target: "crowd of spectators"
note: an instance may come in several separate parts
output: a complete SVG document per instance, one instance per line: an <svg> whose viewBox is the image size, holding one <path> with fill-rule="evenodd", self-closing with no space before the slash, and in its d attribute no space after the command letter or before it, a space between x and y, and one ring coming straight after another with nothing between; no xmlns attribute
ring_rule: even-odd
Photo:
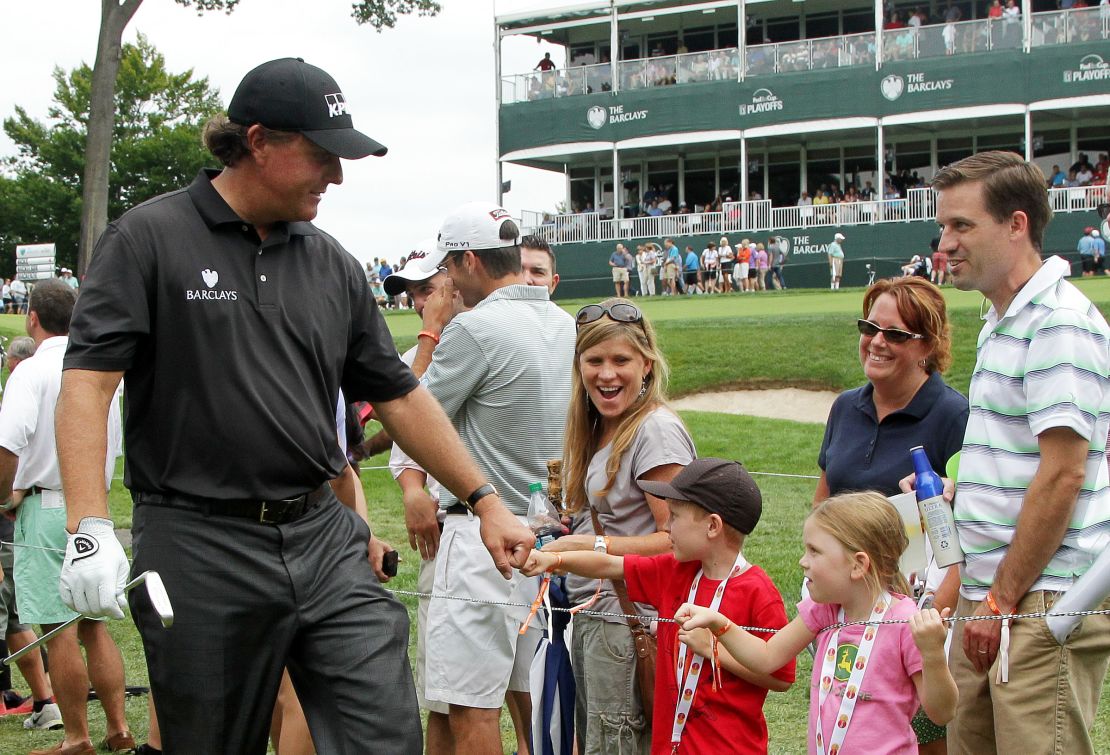
<svg viewBox="0 0 1110 755"><path fill-rule="evenodd" d="M661 247L654 242L637 244L635 256L622 244L617 244L608 261L613 275L615 295L621 298L636 296L674 296L713 293L753 292L786 289L784 270L789 252L789 240L782 236L769 236L765 242L745 238L733 248L727 236L722 236L719 243L710 240L699 254L691 244L681 249L672 238L665 238ZM632 282L633 271L638 279L638 288L633 291Z"/></svg>
<svg viewBox="0 0 1110 755"><path fill-rule="evenodd" d="M1100 153L1097 162L1092 165L1086 153L1080 153L1076 162L1071 165L1066 173L1055 163L1047 180L1048 188L1069 188L1089 186L1102 186L1107 184L1107 178L1110 171L1110 156L1106 153Z"/></svg>

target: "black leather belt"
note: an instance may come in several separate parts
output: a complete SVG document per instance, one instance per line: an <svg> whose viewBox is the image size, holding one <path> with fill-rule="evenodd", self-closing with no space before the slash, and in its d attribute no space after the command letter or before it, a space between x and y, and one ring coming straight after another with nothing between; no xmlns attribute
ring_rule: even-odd
<svg viewBox="0 0 1110 755"><path fill-rule="evenodd" d="M315 490L293 498L272 500L212 499L178 495L168 495L136 492L131 495L136 505L156 505L202 512L206 515L215 515L242 518L265 524L279 525L295 521L316 507L326 496L330 490L330 485L326 483Z"/></svg>
<svg viewBox="0 0 1110 755"><path fill-rule="evenodd" d="M465 515L471 512L461 503L456 503L446 509L447 515Z"/></svg>

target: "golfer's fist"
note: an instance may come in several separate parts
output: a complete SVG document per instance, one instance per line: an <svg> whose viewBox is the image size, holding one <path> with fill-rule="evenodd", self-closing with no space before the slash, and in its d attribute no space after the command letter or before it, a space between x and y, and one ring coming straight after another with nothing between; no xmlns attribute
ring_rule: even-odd
<svg viewBox="0 0 1110 755"><path fill-rule="evenodd" d="M81 520L76 533L70 534L60 575L59 588L62 601L73 610L85 616L123 618L127 600L124 591L129 569L127 557L115 534L113 522L104 518L86 517Z"/></svg>

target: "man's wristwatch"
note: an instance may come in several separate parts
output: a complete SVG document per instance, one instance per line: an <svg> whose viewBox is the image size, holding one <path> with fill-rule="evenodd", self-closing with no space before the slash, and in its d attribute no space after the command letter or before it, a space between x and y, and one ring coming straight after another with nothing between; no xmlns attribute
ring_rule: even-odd
<svg viewBox="0 0 1110 755"><path fill-rule="evenodd" d="M600 553L607 554L609 546L610 540L609 536L597 535L594 542L593 550Z"/></svg>
<svg viewBox="0 0 1110 755"><path fill-rule="evenodd" d="M472 492L462 504L472 513L475 513L475 507L481 499L489 495L497 495L497 491L492 484L486 483Z"/></svg>

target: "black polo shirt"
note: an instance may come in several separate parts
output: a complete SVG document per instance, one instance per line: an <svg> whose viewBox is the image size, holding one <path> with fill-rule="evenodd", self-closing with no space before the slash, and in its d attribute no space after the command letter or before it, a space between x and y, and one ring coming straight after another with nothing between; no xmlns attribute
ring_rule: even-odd
<svg viewBox="0 0 1110 755"><path fill-rule="evenodd" d="M923 445L934 470L943 475L947 460L961 449L969 413L968 399L945 383L938 373L932 373L906 407L886 416L880 424L877 417L871 384L842 393L836 400L830 412L819 457L819 466L826 472L826 479L831 494L853 491L874 490L888 496L900 493L898 482L913 471L910 448Z"/></svg>
<svg viewBox="0 0 1110 755"><path fill-rule="evenodd" d="M358 262L331 237L305 221L276 225L264 242L224 201L210 184L217 171L204 171L188 188L151 199L109 225L98 244L73 316L64 369L125 372L126 485L134 491L226 498L276 499L302 494L339 475L345 462L338 445L335 418L340 385L348 400L387 401L411 392L418 383L399 357Z"/></svg>

